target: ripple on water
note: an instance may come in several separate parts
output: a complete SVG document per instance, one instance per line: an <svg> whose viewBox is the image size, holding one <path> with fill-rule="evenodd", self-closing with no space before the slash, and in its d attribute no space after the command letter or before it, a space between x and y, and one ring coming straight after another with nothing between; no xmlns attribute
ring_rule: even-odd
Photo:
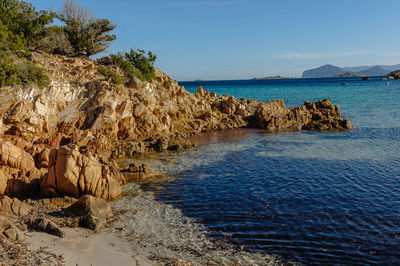
<svg viewBox="0 0 400 266"><path fill-rule="evenodd" d="M117 218L113 224L113 228L116 228L116 232L132 243L133 254L140 254L164 264L189 261L192 265L281 265L280 260L274 256L270 256L262 253L252 253L241 250L233 246L219 240L211 238L206 228L201 223L196 223L193 219L183 216L181 211L171 205L159 202L154 199L154 194L150 192L144 192L137 184L129 184L124 187L124 191L128 195L112 203L115 210L117 210Z"/></svg>
<svg viewBox="0 0 400 266"><path fill-rule="evenodd" d="M143 189L153 191L155 196L160 202L170 204L181 210L183 215L205 225L211 237L227 239L238 247L242 246L249 251L280 255L285 259L307 263L337 263L341 264L364 263L400 263L399 241L400 233L400 216L399 155L392 148L400 145L389 137L376 140L375 145L368 147L370 140L355 130L354 133L290 133L258 135L232 143L220 143L202 146L198 149L181 153L168 153L160 156L166 159L160 164L154 160L153 167L169 173L173 178L162 183L152 183L143 185Z"/></svg>

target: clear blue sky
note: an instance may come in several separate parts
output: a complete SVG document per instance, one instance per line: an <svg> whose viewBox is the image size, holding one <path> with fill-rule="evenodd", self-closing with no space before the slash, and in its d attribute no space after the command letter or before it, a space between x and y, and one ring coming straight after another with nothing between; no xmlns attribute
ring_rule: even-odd
<svg viewBox="0 0 400 266"><path fill-rule="evenodd" d="M208 79L244 79L272 75L301 76L302 71L328 63L340 66L350 66L400 63L400 35L397 30L400 23L400 0L234 0L89 0L77 1L90 8L95 16L109 19L119 26L115 31L117 39L110 47L109 52L115 52L135 47L155 52L158 56L156 66L179 80ZM64 0L34 0L30 2L38 8L59 10Z"/></svg>

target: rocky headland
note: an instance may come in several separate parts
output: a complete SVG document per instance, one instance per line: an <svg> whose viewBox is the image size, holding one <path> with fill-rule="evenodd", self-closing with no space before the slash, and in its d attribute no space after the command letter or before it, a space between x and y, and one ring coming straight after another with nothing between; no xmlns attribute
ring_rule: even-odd
<svg viewBox="0 0 400 266"><path fill-rule="evenodd" d="M194 146L187 138L202 132L239 128L257 128L271 131L308 130L326 131L351 129L351 122L341 117L339 106L333 105L329 99L305 103L300 107L288 108L282 99L264 102L225 95L218 96L214 93L199 87L195 94L190 93L168 75L156 68L154 80L146 81L134 78L123 84L115 85L110 79L99 72L98 68L108 63L107 58L94 60L84 57L68 57L32 51L31 62L43 69L50 78L50 85L41 89L34 85L5 86L0 88L0 261L18 264L32 264L32 258L24 243L24 231L43 231L61 238L65 236L63 227L81 226L92 229L98 229L113 215L106 201L119 198L122 194L121 186L125 183L158 176L148 166L132 164L129 168L121 169L114 159L128 157L155 151L187 149ZM63 263L61 259L42 250L43 256L47 256L49 264ZM111 66L117 74L122 72L118 67Z"/></svg>
<svg viewBox="0 0 400 266"><path fill-rule="evenodd" d="M339 77L337 78L344 77L365 77L366 75L359 74L349 73L351 72L346 72L346 73L334 76L335 77Z"/></svg>
<svg viewBox="0 0 400 266"><path fill-rule="evenodd" d="M255 77L251 80L268 80L273 79L271 80L276 79L296 79L296 77L286 77L277 75L277 76L262 77L260 78Z"/></svg>

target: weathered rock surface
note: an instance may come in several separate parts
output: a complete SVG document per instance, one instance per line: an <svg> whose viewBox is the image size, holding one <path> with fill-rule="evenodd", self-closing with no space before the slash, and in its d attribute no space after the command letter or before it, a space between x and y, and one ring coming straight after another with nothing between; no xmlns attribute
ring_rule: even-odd
<svg viewBox="0 0 400 266"><path fill-rule="evenodd" d="M3 238L13 242L17 241L21 241L25 240L25 236L23 234L7 217L1 216L0 217L0 240Z"/></svg>
<svg viewBox="0 0 400 266"><path fill-rule="evenodd" d="M50 154L49 167L48 175L41 180L41 188L42 192L45 196L68 195L77 198L86 194L105 199L113 199L117 197L121 194L121 188L117 180L119 174L117 169L115 169L116 165L107 164L94 156L90 153L84 154L80 153L77 146L73 144L68 145L52 150Z"/></svg>
<svg viewBox="0 0 400 266"><path fill-rule="evenodd" d="M264 104L259 105L254 118L253 119L253 126L264 129L273 130L321 130L319 131L328 130L340 130L351 129L351 125L349 121L341 118L339 108L339 106L332 105L330 98L316 102L305 102L303 106L292 108L287 108L282 100L271 101Z"/></svg>
<svg viewBox="0 0 400 266"><path fill-rule="evenodd" d="M29 222L29 227L34 230L47 233L53 235L63 238L65 237L65 233L57 224L50 220L46 218L36 218L38 219L34 219Z"/></svg>
<svg viewBox="0 0 400 266"><path fill-rule="evenodd" d="M21 201L15 198L10 198L6 196L4 196L0 198L0 213L11 214L19 216L24 216L28 214L32 211L32 207L24 202Z"/></svg>
<svg viewBox="0 0 400 266"><path fill-rule="evenodd" d="M110 205L104 199L98 198L88 195L84 195L78 201L67 208L66 208L64 212L68 215L77 216L83 216L92 215L98 217L103 217L112 216L112 213Z"/></svg>

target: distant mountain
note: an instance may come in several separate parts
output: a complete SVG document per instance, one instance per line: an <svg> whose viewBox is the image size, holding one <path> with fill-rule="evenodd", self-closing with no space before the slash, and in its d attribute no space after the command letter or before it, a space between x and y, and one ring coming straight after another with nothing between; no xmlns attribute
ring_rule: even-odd
<svg viewBox="0 0 400 266"><path fill-rule="evenodd" d="M347 73L360 75L371 76L383 76L388 74L393 71L400 69L400 64L394 65L386 65L366 66L346 67L342 68L332 65L328 64L320 67L304 71L302 78L311 78L332 77L339 76L343 75Z"/></svg>
<svg viewBox="0 0 400 266"><path fill-rule="evenodd" d="M303 78L314 78L327 77L331 77L344 74L348 72L343 69L339 67L328 64L317 68L304 71L302 77Z"/></svg>
<svg viewBox="0 0 400 266"><path fill-rule="evenodd" d="M379 65L384 69L390 71L396 71L400 69L400 64L395 64L397 65Z"/></svg>
<svg viewBox="0 0 400 266"><path fill-rule="evenodd" d="M383 69L381 66L375 66L368 69L361 71L355 73L357 74L371 76L381 76L386 75L391 72L391 71Z"/></svg>
<svg viewBox="0 0 400 266"><path fill-rule="evenodd" d="M359 66L355 67L346 67L342 68L350 72L355 73L367 70L373 67L377 67L375 66ZM389 71L394 71L400 69L400 64L395 64L397 65L376 65L378 66L385 70Z"/></svg>
<svg viewBox="0 0 400 266"><path fill-rule="evenodd" d="M371 68L373 66L358 66L354 67L343 67L343 69L351 73L354 73L366 70Z"/></svg>

